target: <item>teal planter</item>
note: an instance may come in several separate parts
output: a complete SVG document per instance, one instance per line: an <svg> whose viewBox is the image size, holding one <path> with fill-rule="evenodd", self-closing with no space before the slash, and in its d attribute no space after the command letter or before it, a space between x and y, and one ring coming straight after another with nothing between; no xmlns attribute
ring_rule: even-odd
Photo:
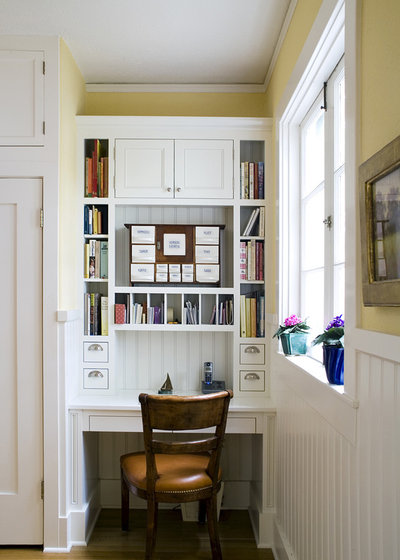
<svg viewBox="0 0 400 560"><path fill-rule="evenodd" d="M280 337L281 342L283 351L285 355L302 355L306 354L307 350L307 333L292 333L290 334L282 334Z"/></svg>

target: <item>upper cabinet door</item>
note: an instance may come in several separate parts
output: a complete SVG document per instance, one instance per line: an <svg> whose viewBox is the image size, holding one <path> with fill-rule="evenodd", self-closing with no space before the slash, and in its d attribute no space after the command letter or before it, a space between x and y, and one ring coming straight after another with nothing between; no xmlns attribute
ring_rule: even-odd
<svg viewBox="0 0 400 560"><path fill-rule="evenodd" d="M116 139L115 168L115 196L120 197L163 198L172 198L174 194L174 175L173 164L174 140L130 139Z"/></svg>
<svg viewBox="0 0 400 560"><path fill-rule="evenodd" d="M43 68L44 54L40 51L32 51L0 50L0 78L1 82L0 93L0 146L44 146L44 79Z"/></svg>
<svg viewBox="0 0 400 560"><path fill-rule="evenodd" d="M196 198L233 198L233 140L175 140L175 198L191 199Z"/></svg>

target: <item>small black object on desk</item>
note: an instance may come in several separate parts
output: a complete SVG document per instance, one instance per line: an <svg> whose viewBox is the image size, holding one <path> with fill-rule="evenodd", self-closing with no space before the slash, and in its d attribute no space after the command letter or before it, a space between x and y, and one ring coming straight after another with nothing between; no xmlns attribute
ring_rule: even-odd
<svg viewBox="0 0 400 560"><path fill-rule="evenodd" d="M164 383L160 389L159 388L158 394L172 394L173 392L173 387L168 373L167 372L167 377Z"/></svg>
<svg viewBox="0 0 400 560"><path fill-rule="evenodd" d="M202 381L202 393L206 394L209 393L213 393L225 390L225 381L219 381L215 380L207 384L205 381Z"/></svg>

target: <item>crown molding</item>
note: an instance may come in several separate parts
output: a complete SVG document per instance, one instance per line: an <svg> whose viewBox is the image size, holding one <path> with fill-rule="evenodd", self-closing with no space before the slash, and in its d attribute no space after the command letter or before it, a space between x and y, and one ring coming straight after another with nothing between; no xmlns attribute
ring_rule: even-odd
<svg viewBox="0 0 400 560"><path fill-rule="evenodd" d="M169 92L178 93L264 93L265 89L263 84L145 84L123 83L116 84L98 83L86 83L86 92L138 93L165 93Z"/></svg>

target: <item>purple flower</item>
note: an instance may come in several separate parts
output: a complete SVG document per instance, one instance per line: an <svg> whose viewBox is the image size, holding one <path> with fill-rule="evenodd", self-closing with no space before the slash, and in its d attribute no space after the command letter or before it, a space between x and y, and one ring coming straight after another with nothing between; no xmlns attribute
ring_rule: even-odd
<svg viewBox="0 0 400 560"><path fill-rule="evenodd" d="M302 322L302 319L293 314L294 315L292 315L285 319L284 324L286 327L291 326L293 326Z"/></svg>
<svg viewBox="0 0 400 560"><path fill-rule="evenodd" d="M344 327L344 321L342 318L342 313L341 315L334 317L332 321L327 325L325 329L326 331L332 328L339 327Z"/></svg>

